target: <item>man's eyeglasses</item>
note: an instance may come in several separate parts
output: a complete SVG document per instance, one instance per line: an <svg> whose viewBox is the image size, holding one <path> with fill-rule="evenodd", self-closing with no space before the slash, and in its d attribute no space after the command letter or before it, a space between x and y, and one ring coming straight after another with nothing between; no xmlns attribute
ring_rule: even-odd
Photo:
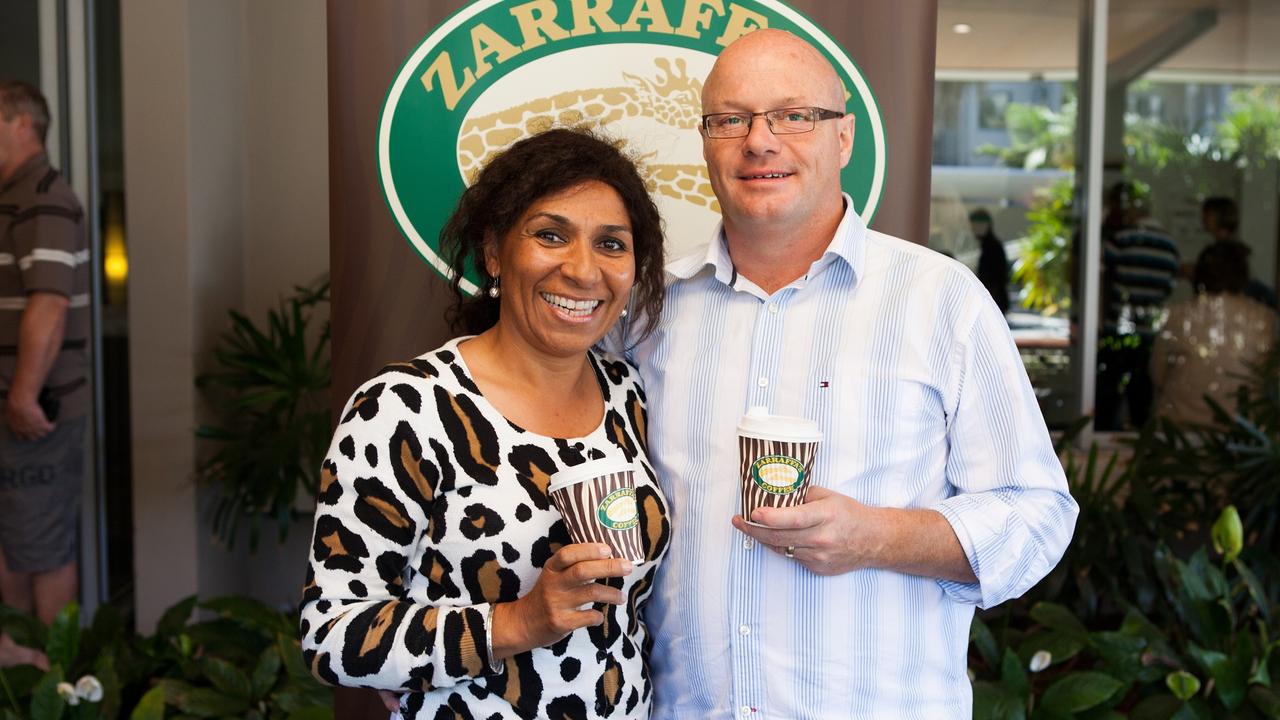
<svg viewBox="0 0 1280 720"><path fill-rule="evenodd" d="M775 135L804 133L812 131L818 121L844 117L845 113L816 107L800 107L779 109L755 113L717 113L702 116L702 125L708 138L731 138L748 136L755 117L762 116L766 119L769 128Z"/></svg>

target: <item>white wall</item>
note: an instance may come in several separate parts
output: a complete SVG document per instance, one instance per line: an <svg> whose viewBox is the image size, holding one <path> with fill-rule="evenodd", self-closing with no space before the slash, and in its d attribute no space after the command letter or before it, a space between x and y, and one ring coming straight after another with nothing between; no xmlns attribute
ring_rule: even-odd
<svg viewBox="0 0 1280 720"><path fill-rule="evenodd" d="M306 541L296 538L284 552L271 548L249 560L242 545L232 554L211 543L206 511L193 482L198 450L192 433L202 416L193 378L207 363L208 351L226 325L227 309L236 308L256 319L294 284L308 284L328 269L327 84L324 0L123 0L121 14L126 186L130 277L129 321L133 436L136 598L139 628L147 631L165 608L192 592L206 597L247 591L277 605L297 600L303 574Z"/></svg>

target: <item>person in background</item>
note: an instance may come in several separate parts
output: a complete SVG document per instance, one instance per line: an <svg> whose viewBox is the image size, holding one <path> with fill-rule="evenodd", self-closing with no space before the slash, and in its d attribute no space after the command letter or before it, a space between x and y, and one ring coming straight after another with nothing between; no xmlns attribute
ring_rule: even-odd
<svg viewBox="0 0 1280 720"><path fill-rule="evenodd" d="M1009 312L1009 294L1008 289L1010 272L1007 256L1002 242L994 232L992 218L987 210L980 208L975 210L968 216L974 237L980 241L980 254L976 273L981 283L985 286L1003 315Z"/></svg>
<svg viewBox="0 0 1280 720"><path fill-rule="evenodd" d="M1112 186L1107 194L1108 212L1103 228L1101 328L1095 401L1095 430L1114 431L1144 426L1150 414L1152 395L1149 366L1155 329L1164 316L1166 302L1173 291L1180 269L1180 255L1176 241L1150 218L1145 201L1131 183L1121 182Z"/></svg>
<svg viewBox="0 0 1280 720"><path fill-rule="evenodd" d="M0 396L3 400L0 435L0 601L49 623L77 593L77 536L81 488L85 478L86 417L92 404L87 386L90 270L88 243L81 206L62 176L50 166L44 145L50 122L49 107L38 89L21 81L0 81ZM18 646L6 635L0 635L0 666L27 662L46 668L47 660L41 652Z"/></svg>
<svg viewBox="0 0 1280 720"><path fill-rule="evenodd" d="M1205 230L1213 237L1216 244L1227 243L1238 244L1245 248L1246 255L1250 252L1239 238L1239 213L1235 201L1225 196L1207 197L1202 204L1202 223ZM1275 290L1250 275L1241 293L1245 296L1269 307L1273 310L1277 309L1277 296Z"/></svg>
<svg viewBox="0 0 1280 720"><path fill-rule="evenodd" d="M670 535L666 507L647 458L645 395L632 365L591 348L614 326L631 299L650 317L660 313L663 302L661 219L633 162L608 142L583 132L556 129L519 141L490 161L462 197L440 236L453 273L455 330L468 333L411 361L389 365L355 391L344 410L323 468L300 624L303 654L316 677L327 683L378 689L405 720L450 717L505 719L580 717L647 718L654 695L647 665L651 640L641 616ZM609 555L607 544L571 543L563 520L547 495L549 477L559 470L610 456L633 463L645 562L638 566ZM470 298L459 289L469 267L479 271L482 292Z"/></svg>
<svg viewBox="0 0 1280 720"><path fill-rule="evenodd" d="M1167 320L1154 341L1151 362L1151 377L1156 390L1155 410L1158 415L1182 423L1211 422L1214 413L1204 398L1209 397L1230 412L1234 407L1234 397L1252 365L1265 356L1276 345L1280 322L1275 312L1243 293L1249 280L1248 248L1239 242L1216 242L1200 254L1194 271L1195 298L1171 306Z"/></svg>

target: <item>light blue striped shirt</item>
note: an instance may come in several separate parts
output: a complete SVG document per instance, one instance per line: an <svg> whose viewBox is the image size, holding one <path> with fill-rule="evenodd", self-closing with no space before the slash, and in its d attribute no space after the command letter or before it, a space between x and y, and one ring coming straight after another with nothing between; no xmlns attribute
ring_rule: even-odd
<svg viewBox="0 0 1280 720"><path fill-rule="evenodd" d="M670 264L665 312L657 332L632 350L650 398L649 453L670 506L674 537L646 616L656 642L651 655L656 694L653 718L770 718L966 718L972 713L966 654L974 605L989 607L1025 592L1055 565L1066 548L1078 513L1005 320L977 278L961 265L922 247L868 229L848 208L829 248L805 276L770 296L735 272L719 231L705 252ZM824 433L813 474L814 481L870 505L937 509L951 523L980 582L964 584L871 569L824 578L750 540L729 524L739 509L736 423L751 404L816 420Z"/></svg>

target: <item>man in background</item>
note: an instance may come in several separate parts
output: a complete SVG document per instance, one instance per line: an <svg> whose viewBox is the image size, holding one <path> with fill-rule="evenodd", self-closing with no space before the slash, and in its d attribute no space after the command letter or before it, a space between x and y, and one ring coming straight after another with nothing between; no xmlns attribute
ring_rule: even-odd
<svg viewBox="0 0 1280 720"><path fill-rule="evenodd" d="M0 399L0 601L49 623L77 593L77 523L84 470L86 415L91 405L86 381L90 266L82 208L67 184L49 164L44 145L50 122L48 106L39 90L25 82L0 81ZM48 666L43 654L0 636L0 666L27 663Z"/></svg>
<svg viewBox="0 0 1280 720"><path fill-rule="evenodd" d="M1120 182L1110 187L1107 198L1108 210L1102 233L1102 320L1095 400L1095 430L1116 431L1143 427L1149 416L1154 394L1149 371L1151 346L1166 311L1165 305L1173 291L1180 269L1180 255L1177 242L1150 217L1146 198L1129 182Z"/></svg>

